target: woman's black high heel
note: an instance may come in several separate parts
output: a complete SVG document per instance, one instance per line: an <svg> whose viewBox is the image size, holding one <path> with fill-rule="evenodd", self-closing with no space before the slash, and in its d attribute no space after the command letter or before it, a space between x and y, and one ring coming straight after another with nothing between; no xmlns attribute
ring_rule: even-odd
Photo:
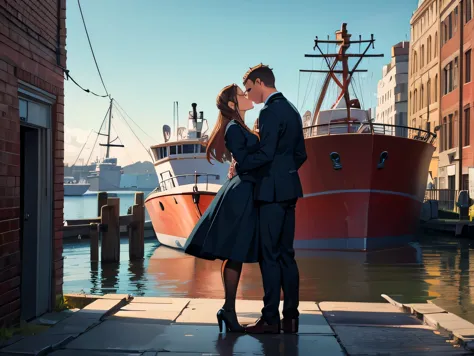
<svg viewBox="0 0 474 356"><path fill-rule="evenodd" d="M221 308L217 313L217 318L220 332L222 333L223 327L223 323L225 323L226 331L229 332L244 332L244 327L239 324L235 310L233 310L229 311Z"/></svg>

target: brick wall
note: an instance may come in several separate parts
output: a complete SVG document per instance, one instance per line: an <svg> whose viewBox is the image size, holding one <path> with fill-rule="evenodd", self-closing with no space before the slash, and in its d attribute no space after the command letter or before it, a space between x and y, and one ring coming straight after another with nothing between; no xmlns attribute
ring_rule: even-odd
<svg viewBox="0 0 474 356"><path fill-rule="evenodd" d="M66 37L65 19L66 15L66 0L0 0L0 327L18 322L20 315L20 280L21 272L20 249L20 129L18 101L18 79L58 96L52 112L54 163L53 171L54 179L54 230L53 243L54 249L52 298L62 293L63 270L62 249L63 193L64 123L64 84L62 67L66 67L66 53L65 49Z"/></svg>

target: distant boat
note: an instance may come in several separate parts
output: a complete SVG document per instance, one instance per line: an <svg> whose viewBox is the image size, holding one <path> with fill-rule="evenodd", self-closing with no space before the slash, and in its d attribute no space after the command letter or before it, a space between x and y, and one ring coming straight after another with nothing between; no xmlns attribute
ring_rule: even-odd
<svg viewBox="0 0 474 356"><path fill-rule="evenodd" d="M74 177L64 177L64 195L67 196L81 196L89 189L90 185L89 183L82 181L77 182Z"/></svg>

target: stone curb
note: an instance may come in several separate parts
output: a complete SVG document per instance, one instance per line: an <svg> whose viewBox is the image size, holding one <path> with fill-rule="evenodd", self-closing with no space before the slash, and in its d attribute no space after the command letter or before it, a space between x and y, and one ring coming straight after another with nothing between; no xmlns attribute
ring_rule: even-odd
<svg viewBox="0 0 474 356"><path fill-rule="evenodd" d="M382 293L381 297L391 304L398 308L402 311L415 316L425 324L449 335L452 339L452 343L460 346L469 351L474 351L474 324L471 323L454 314L448 312L438 306L430 300L426 303L406 304L399 303L390 297Z"/></svg>

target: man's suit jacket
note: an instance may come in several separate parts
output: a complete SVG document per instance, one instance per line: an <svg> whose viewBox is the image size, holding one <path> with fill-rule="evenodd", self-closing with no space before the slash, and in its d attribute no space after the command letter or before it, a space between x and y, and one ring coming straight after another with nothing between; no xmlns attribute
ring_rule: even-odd
<svg viewBox="0 0 474 356"><path fill-rule="evenodd" d="M307 158L302 127L302 119L295 107L279 92L271 96L259 115L259 124L260 146L258 150L248 154L235 166L238 173L248 172L257 169L259 178L255 188L255 200L269 202L280 202L302 197L303 193L298 171Z"/></svg>

